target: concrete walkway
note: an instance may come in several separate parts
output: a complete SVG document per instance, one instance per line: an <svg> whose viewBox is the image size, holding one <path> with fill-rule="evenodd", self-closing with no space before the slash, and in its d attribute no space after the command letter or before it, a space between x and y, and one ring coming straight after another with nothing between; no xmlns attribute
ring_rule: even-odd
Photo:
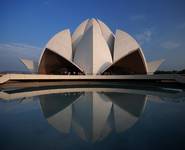
<svg viewBox="0 0 185 150"><path fill-rule="evenodd" d="M3 84L9 81L88 81L95 81L99 80L100 81L107 80L105 81L112 80L110 81L117 80L115 81L120 80L144 80L149 81L147 80L153 81L157 80L162 81L167 81L165 82L171 81L185 84L185 76L176 74L166 74L148 75L50 75L32 74L5 74L0 76L0 84Z"/></svg>

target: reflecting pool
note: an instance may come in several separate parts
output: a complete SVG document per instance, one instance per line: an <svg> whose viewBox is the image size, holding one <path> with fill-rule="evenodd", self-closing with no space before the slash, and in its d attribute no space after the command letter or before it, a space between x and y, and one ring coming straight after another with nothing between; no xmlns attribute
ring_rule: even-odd
<svg viewBox="0 0 185 150"><path fill-rule="evenodd" d="M148 149L185 149L185 89L179 89L165 88L155 87L139 88L116 86L117 87L101 86L88 86L62 87L59 86L55 87L30 88L18 89L1 90L0 95L0 150L15 149L62 149L79 150L83 149L90 150L96 149L101 150L137 149L141 150Z"/></svg>

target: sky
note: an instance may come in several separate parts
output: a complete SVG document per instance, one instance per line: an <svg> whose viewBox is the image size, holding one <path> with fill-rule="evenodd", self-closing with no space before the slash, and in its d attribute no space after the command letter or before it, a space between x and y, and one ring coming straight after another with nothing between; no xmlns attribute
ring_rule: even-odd
<svg viewBox="0 0 185 150"><path fill-rule="evenodd" d="M139 42L144 53L147 61L151 61L159 59L165 59L165 62L161 65L160 70L176 70L185 69L185 0L106 0L0 0L0 71L5 71L9 70L18 71L25 71L26 69L19 59L22 58L32 59L38 61L41 51L50 38L56 33L65 29L69 28L71 33L72 33L81 22L88 18L97 18L103 21L115 33L116 29L120 29L125 31L134 37Z"/></svg>

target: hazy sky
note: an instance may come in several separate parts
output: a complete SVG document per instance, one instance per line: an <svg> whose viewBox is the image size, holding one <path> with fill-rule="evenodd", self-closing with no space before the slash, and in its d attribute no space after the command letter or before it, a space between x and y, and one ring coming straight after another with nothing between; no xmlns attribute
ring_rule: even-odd
<svg viewBox="0 0 185 150"><path fill-rule="evenodd" d="M71 32L84 20L88 18L98 18L107 24L111 28L114 33L116 29L122 29L130 34L139 41L146 57L147 61L164 58L166 60L160 68L167 70L185 68L185 0L108 0L31 0L0 0L0 71L7 70L25 70L25 67L20 62L18 58L20 57L25 58L30 58L36 60L38 59L42 49L49 39L57 32L69 28Z"/></svg>

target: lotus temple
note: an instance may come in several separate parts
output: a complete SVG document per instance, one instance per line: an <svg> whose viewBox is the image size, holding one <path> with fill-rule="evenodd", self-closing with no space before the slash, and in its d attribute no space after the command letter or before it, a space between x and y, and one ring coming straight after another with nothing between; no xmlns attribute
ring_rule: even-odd
<svg viewBox="0 0 185 150"><path fill-rule="evenodd" d="M20 58L20 60L23 64L30 72L29 74L24 74L10 73L0 74L0 85L11 81L65 81L106 81L119 81L127 80L142 81L162 82L165 80L168 82L185 83L185 77L177 74L154 74L164 60L164 59L148 62L145 57L141 47L137 41L130 35L124 31L120 30L116 30L114 34L107 25L98 19L87 19L78 26L72 34L68 28L64 30L55 34L48 42L43 49L39 59L36 63L35 61L23 58Z"/></svg>
<svg viewBox="0 0 185 150"><path fill-rule="evenodd" d="M68 28L64 30L55 34L49 41L44 48L41 54L40 58L38 62L33 62L32 60L22 59L21 60L28 69L33 73L43 74L62 75L114 75L151 74L157 70L157 69L164 60L160 60L151 62L147 62L142 50L140 46L136 40L130 35L124 31L118 29L114 34L107 25L98 19L87 19L80 24L72 34Z"/></svg>

